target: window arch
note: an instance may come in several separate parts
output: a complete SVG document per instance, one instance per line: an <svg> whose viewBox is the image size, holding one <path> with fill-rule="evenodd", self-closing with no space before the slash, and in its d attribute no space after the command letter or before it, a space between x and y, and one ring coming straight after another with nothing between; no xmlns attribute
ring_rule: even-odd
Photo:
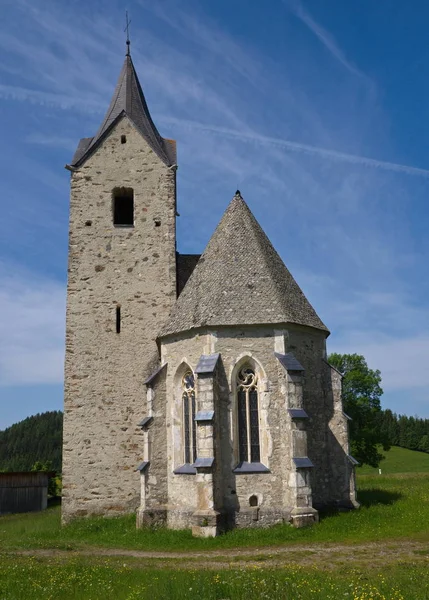
<svg viewBox="0 0 429 600"><path fill-rule="evenodd" d="M258 377L256 370L248 363L247 363L239 369L236 376L237 400L237 404L239 455L239 462L260 462L260 443L259 420Z"/></svg>
<svg viewBox="0 0 429 600"><path fill-rule="evenodd" d="M189 369L184 374L182 378L182 387L183 435L184 459L185 464L190 464L194 463L197 457L196 428L195 416L196 412L195 387L195 380L193 372Z"/></svg>

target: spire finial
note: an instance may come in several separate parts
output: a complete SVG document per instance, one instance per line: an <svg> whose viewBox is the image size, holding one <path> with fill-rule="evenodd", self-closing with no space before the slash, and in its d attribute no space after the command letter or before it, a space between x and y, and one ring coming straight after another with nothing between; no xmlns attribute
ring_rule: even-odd
<svg viewBox="0 0 429 600"><path fill-rule="evenodd" d="M127 50L126 55L129 56L130 56L130 47L129 30L129 26L131 22L128 17L128 11L126 11L126 25L124 31L125 33L126 31L127 40L126 38Z"/></svg>

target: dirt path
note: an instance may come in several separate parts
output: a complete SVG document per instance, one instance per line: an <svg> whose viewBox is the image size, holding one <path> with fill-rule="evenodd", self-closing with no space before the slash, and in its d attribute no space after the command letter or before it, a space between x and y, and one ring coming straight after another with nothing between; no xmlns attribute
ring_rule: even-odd
<svg viewBox="0 0 429 600"><path fill-rule="evenodd" d="M409 563L429 564L429 542L413 542L404 540L385 542L348 545L326 544L297 545L256 548L228 549L194 552L153 552L122 549L93 547L70 551L50 549L43 549L9 552L8 555L34 556L45 560L67 561L73 558L87 558L93 563L127 561L128 566L143 567L162 567L185 569L189 568L198 569L251 568L257 566L265 568L278 568L288 566L311 566L329 570L341 567L350 568L377 568L398 562Z"/></svg>

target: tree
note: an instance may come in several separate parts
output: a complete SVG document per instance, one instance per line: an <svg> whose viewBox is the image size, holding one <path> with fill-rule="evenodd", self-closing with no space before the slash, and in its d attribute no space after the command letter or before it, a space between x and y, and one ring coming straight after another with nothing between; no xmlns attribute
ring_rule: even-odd
<svg viewBox="0 0 429 600"><path fill-rule="evenodd" d="M364 357L357 354L343 354L333 353L328 358L329 362L343 375L342 384L343 407L345 412L352 418L350 425L350 432L351 454L362 464L367 464L376 468L384 456L378 451L378 445L382 446L384 450L390 449L389 436L382 426L382 414L380 398L383 393L381 386L381 375L379 370L373 370L369 368Z"/></svg>
<svg viewBox="0 0 429 600"><path fill-rule="evenodd" d="M29 417L20 422L15 424L0 432L0 469L7 471L29 471L37 460L44 464L49 461L51 465L51 470L61 473L62 453L63 414L59 411L51 411Z"/></svg>
<svg viewBox="0 0 429 600"><path fill-rule="evenodd" d="M31 468L32 473L33 472L47 472L52 471L52 462L50 461L43 462L41 461L36 461Z"/></svg>
<svg viewBox="0 0 429 600"><path fill-rule="evenodd" d="M399 445L399 430L397 414L392 413L391 409L387 409L382 411L381 422L380 428L382 433L387 439L390 445Z"/></svg>
<svg viewBox="0 0 429 600"><path fill-rule="evenodd" d="M419 443L419 448L417 448L421 451L429 453L429 435L425 435L427 434L423 435Z"/></svg>
<svg viewBox="0 0 429 600"><path fill-rule="evenodd" d="M58 475L54 474L51 478L50 476L48 486L48 495L53 497L57 497L61 496L62 488L62 477ZM52 465L51 461L42 462L37 460L32 467L30 471L39 472L52 472Z"/></svg>

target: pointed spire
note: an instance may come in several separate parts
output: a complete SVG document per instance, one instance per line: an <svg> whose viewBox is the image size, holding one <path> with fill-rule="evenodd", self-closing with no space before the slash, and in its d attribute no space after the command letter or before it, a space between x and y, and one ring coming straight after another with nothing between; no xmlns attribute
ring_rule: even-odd
<svg viewBox="0 0 429 600"><path fill-rule="evenodd" d="M153 122L129 52L127 52L111 102L101 126L94 137L81 140L72 161L72 166L79 166L98 145L112 127L123 115L127 115L152 149L167 166L172 166L176 164L176 149L174 141L162 138ZM129 40L127 35L127 45Z"/></svg>
<svg viewBox="0 0 429 600"><path fill-rule="evenodd" d="M207 326L219 326L294 323L328 331L286 267L238 191L237 191L221 220L176 303L170 317L161 332L161 337L167 335Z"/></svg>

